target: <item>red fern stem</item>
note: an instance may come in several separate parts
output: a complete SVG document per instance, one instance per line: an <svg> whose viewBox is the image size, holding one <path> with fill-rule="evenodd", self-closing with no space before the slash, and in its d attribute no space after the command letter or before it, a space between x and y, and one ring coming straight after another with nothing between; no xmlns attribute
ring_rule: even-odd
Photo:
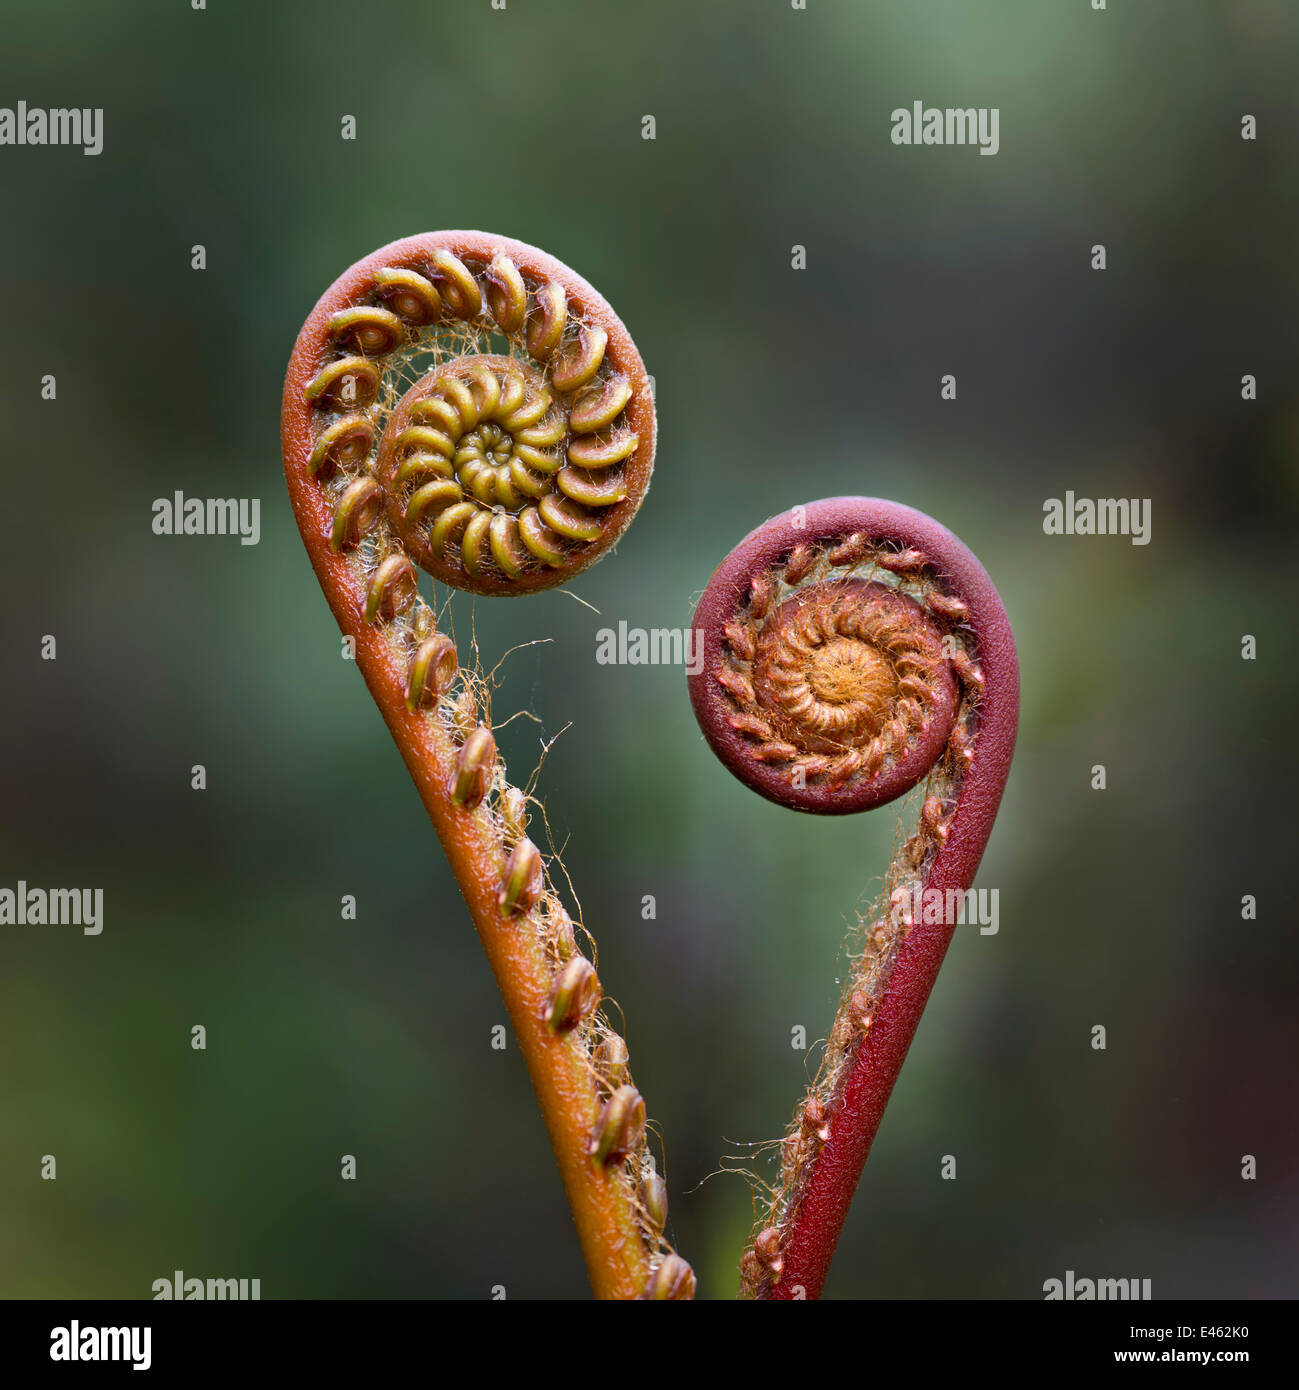
<svg viewBox="0 0 1299 1390"><path fill-rule="evenodd" d="M1012 757L1018 717L1018 670L1014 642L1002 602L980 562L954 534L916 510L878 499L841 497L794 508L753 531L719 566L698 607L694 624L704 632L704 663L690 684L695 712L709 744L733 773L764 796L796 810L830 814L873 809L925 783L916 830L886 874L886 901L970 888L995 820ZM753 1297L787 1299L819 1297L858 1180L953 933L954 922L919 920L903 909L864 923L864 945L829 1038L820 1075L796 1113L784 1144L781 1182L742 1262L743 1292Z"/></svg>

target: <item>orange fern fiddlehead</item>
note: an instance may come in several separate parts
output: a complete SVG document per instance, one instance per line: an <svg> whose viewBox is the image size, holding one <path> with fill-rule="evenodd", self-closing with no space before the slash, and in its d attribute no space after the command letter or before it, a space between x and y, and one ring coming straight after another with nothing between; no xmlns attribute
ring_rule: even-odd
<svg viewBox="0 0 1299 1390"><path fill-rule="evenodd" d="M692 1297L694 1273L664 1242L666 1194L647 1147L645 1105L628 1072L626 1045L601 1011L601 983L528 829L528 798L507 779L476 672L461 670L453 638L438 629L437 610L419 593L417 567L450 586L488 594L524 594L562 583L600 559L630 524L649 485L654 453L654 408L642 361L623 325L595 289L554 258L514 240L472 232L440 232L396 241L353 266L330 287L306 321L289 362L283 397L282 446L290 498L317 577L414 780L456 876L502 992L552 1140L595 1293L610 1298Z"/></svg>
<svg viewBox="0 0 1299 1390"><path fill-rule="evenodd" d="M561 584L599 559L628 527L649 485L654 451L654 411L644 367L627 332L599 294L553 258L520 243L476 233L443 233L396 243L355 266L331 288L303 329L293 366L308 374L284 422L297 448L307 447L310 469L341 505L335 549L359 546L383 511L403 553L443 583L480 593L521 594Z"/></svg>

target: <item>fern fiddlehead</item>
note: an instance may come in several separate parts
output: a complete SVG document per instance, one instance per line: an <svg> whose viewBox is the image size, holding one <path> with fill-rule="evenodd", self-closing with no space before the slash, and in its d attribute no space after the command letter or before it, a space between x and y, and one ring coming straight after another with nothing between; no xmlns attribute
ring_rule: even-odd
<svg viewBox="0 0 1299 1390"><path fill-rule="evenodd" d="M288 365L282 403L282 448L288 490L308 554L342 632L354 641L357 664L400 750L449 860L502 993L552 1141L594 1290L600 1298L691 1298L694 1273L663 1239L667 1193L647 1146L644 1102L630 1077L626 1045L601 1009L602 987L528 828L528 798L506 775L475 671L461 669L454 642L418 589L417 567L446 585L482 594L523 595L562 583L599 560L631 523L650 483L655 443L654 405L640 355L618 317L593 287L551 256L517 241L468 230L414 236L388 245L352 266L326 291L302 328Z"/></svg>
<svg viewBox="0 0 1299 1390"><path fill-rule="evenodd" d="M719 565L698 606L694 625L704 633L704 661L689 683L696 716L711 747L735 775L767 798L796 810L834 814L874 809L922 785L914 829L886 871L883 899L864 920L818 1075L797 1109L783 1143L780 1174L740 1264L744 1296L783 1299L819 1296L862 1167L952 935L950 914L915 913L911 905L968 891L992 828L1011 762L1018 714L1018 671L1013 637L997 592L975 556L951 533L918 511L875 499L844 497L794 508L757 528Z"/></svg>

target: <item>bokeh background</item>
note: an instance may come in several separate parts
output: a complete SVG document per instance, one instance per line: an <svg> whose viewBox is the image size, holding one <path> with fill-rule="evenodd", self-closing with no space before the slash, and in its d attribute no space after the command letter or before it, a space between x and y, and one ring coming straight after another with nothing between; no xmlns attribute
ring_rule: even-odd
<svg viewBox="0 0 1299 1390"><path fill-rule="evenodd" d="M629 1037L636 1077L665 1136L673 1235L710 1297L731 1297L751 1207L747 1183L717 1171L781 1131L812 1061L789 1046L793 1024L824 1036L845 926L884 866L896 815L817 821L764 804L725 774L696 733L680 669L597 666L594 634L603 625L684 626L715 564L753 525L797 502L848 491L891 497L933 513L978 552L1000 589L1019 638L1024 705L1017 761L979 883L1000 890L1000 934L959 930L852 1209L827 1296L1036 1298L1054 1275L1151 1278L1156 1298L1296 1294L1295 926L1290 871L1298 352L1295 332L1299 14L1282 0L945 2L606 0L380 0L366 5L9 0L0 50L0 104L103 106L105 152L0 148L4 508L0 882L104 887L105 931L0 928L0 1291L9 1296L143 1296L170 1271L260 1278L269 1297L586 1297L586 1277L518 1052L489 1047L504 1011L417 797L317 589L287 505L277 449L281 374L302 317L337 273L388 239L442 227L483 227L542 245L596 283L623 316L657 381L660 437L655 486L617 554L567 594L462 606L489 665L514 644L494 701L512 771L525 774L557 732L539 784ZM1001 153L893 147L888 113L913 102L1000 108ZM262 498L262 542L153 536L151 503L173 493ZM1044 537L1041 504L1064 493L1151 498L1153 541Z"/></svg>

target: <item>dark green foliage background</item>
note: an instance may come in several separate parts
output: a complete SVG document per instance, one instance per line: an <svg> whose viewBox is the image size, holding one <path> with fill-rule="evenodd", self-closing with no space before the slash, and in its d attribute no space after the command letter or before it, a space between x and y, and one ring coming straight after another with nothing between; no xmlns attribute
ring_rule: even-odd
<svg viewBox="0 0 1299 1390"><path fill-rule="evenodd" d="M281 375L301 319L334 276L383 241L437 227L484 227L544 246L594 281L624 317L657 381L661 433L655 487L622 546L568 595L460 605L490 666L513 644L547 636L505 662L496 715L527 709L502 738L517 775L564 726L539 783L628 1029L635 1073L666 1138L674 1236L711 1297L729 1297L751 1206L741 1178L708 1175L746 1142L779 1134L804 1078L790 1027L825 1033L844 924L884 863L896 816L821 822L759 802L701 744L678 669L596 666L599 626L684 626L715 564L752 526L791 504L845 491L892 497L933 513L977 551L1001 589L1020 643L1024 695L1019 756L979 883L1000 889L1000 934L958 934L867 1171L826 1293L839 1297L1035 1297L1056 1274L1149 1277L1157 1298L1296 1294L1295 935L1290 864L1296 399L1296 12L1280 1L942 2L667 0L641 5L551 0L291 4L9 2L0 41L0 104L103 106L105 153L0 148L4 561L0 884L103 885L104 935L43 928L0 930L0 1290L11 1296L143 1296L169 1272L262 1278L263 1296L584 1297L586 1278L519 1055L488 1046L504 1011L414 791L316 587L286 502L277 447ZM1001 153L893 147L888 113L913 101L1001 108ZM173 492L262 498L262 543L154 537L151 501ZM1041 503L1064 493L1152 498L1153 543L1044 537ZM1258 894L1259 921L1240 921L1241 894ZM958 375L958 401L939 402L942 373Z"/></svg>

